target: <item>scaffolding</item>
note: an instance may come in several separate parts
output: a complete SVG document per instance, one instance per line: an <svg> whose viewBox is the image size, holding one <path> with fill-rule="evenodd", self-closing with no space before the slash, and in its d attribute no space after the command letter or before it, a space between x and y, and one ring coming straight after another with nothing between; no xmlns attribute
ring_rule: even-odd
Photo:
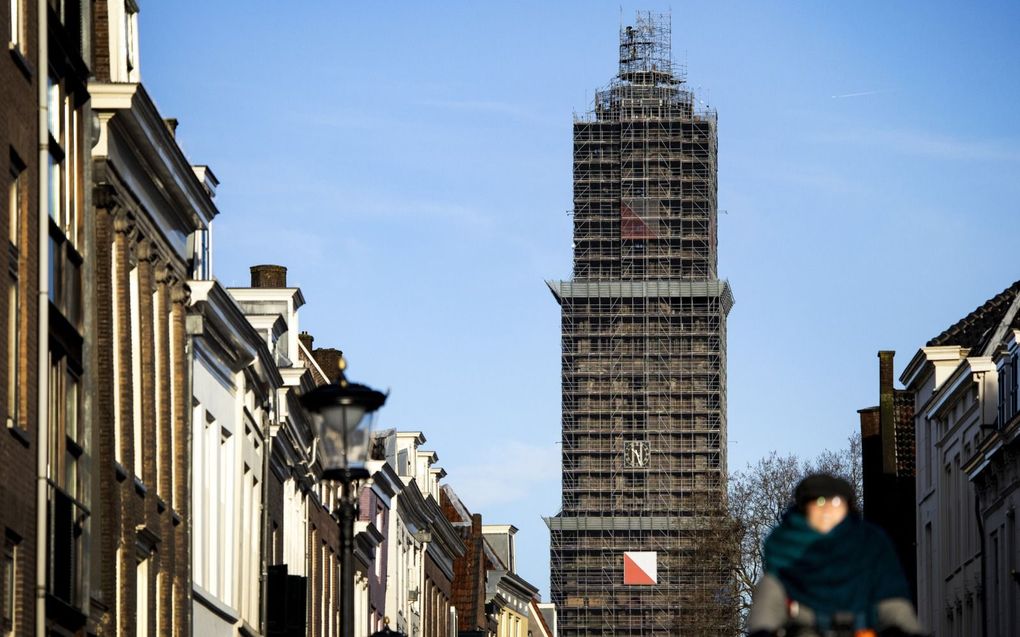
<svg viewBox="0 0 1020 637"><path fill-rule="evenodd" d="M562 509L547 521L551 531L552 600L557 604L562 637L706 634L703 627L690 633L694 615L705 616L705 600L717 598L726 587L725 569L698 561L697 551L726 500L726 317L734 301L728 283L717 279L717 120L715 112L699 106L671 59L669 15L639 13L635 25L620 29L620 71L607 88L597 91L591 112L574 118L574 252L572 280L548 283L562 310ZM657 585L623 585L623 552L654 551L657 557Z"/></svg>

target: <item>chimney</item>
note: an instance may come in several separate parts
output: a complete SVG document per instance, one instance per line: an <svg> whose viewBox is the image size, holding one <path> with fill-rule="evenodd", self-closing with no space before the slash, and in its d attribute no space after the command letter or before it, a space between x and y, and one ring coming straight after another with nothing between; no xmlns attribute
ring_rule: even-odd
<svg viewBox="0 0 1020 637"><path fill-rule="evenodd" d="M893 388L894 368L894 362L895 351L884 350L877 353L880 360L880 395L887 392L891 392Z"/></svg>
<svg viewBox="0 0 1020 637"><path fill-rule="evenodd" d="M252 288L287 288L287 268L283 266L277 265L264 264L250 267Z"/></svg>
<svg viewBox="0 0 1020 637"><path fill-rule="evenodd" d="M178 118L164 118L163 121L167 129L172 137L176 138L176 130L179 124Z"/></svg>
<svg viewBox="0 0 1020 637"><path fill-rule="evenodd" d="M305 348L309 353L313 352L313 345L314 337L310 333L306 331L301 331L298 337L300 341Z"/></svg>
<svg viewBox="0 0 1020 637"><path fill-rule="evenodd" d="M895 392L893 384L895 351L884 350L877 352L880 360L880 381L879 426L881 435L882 455L882 472L894 476L896 472L895 423Z"/></svg>
<svg viewBox="0 0 1020 637"><path fill-rule="evenodd" d="M192 167L193 172L202 184L204 189L210 198L215 197L216 188L219 184L218 179L207 165L196 165Z"/></svg>
<svg viewBox="0 0 1020 637"><path fill-rule="evenodd" d="M334 383L339 379L341 371L341 361L343 356L343 352L334 348L319 348L312 351L314 359L326 376L329 382Z"/></svg>

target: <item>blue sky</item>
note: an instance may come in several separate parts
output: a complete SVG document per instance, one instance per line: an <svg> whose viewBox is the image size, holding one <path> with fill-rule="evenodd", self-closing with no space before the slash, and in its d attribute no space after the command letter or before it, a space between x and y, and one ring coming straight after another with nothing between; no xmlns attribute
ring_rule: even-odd
<svg viewBox="0 0 1020 637"><path fill-rule="evenodd" d="M559 310L542 280L570 277L571 120L615 73L618 27L639 8L672 9L674 57L687 64L689 84L719 113L720 274L731 281L737 301L729 322L729 464L735 470L775 448L808 456L842 444L857 425L857 409L877 402L877 349L896 349L898 373L926 341L1020 276L1011 234L1020 218L1020 108L1020 5L918 2L629 4L588 2L445 3L210 2L182 1L141 6L141 76L165 116L179 118L178 138L193 163L209 164L220 179L213 262L217 277L227 285L247 285L249 264L282 263L308 300L301 320L320 346L338 346L349 356L351 378L393 391L378 426L423 430L465 503L489 520L518 526L519 573L548 594L548 534L541 519L559 507Z"/></svg>

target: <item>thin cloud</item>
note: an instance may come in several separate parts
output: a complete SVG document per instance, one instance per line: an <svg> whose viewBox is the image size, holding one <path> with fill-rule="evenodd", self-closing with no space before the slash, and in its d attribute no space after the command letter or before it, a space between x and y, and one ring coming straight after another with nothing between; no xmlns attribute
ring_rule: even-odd
<svg viewBox="0 0 1020 637"><path fill-rule="evenodd" d="M331 215L353 218L371 217L377 219L418 220L427 219L484 233L492 232L496 225L496 216L472 204L436 198L427 192L409 193L403 195L364 191L351 189L345 184L334 182L297 171L279 177L279 173L274 179L268 173L264 179L252 179L252 185L242 196L255 200L256 206L264 204L265 198L286 196L300 201L315 202L315 206L323 210L329 210Z"/></svg>
<svg viewBox="0 0 1020 637"><path fill-rule="evenodd" d="M492 463L469 464L452 468L449 479L466 505L473 511L533 499L536 492L559 491L560 467L559 447L552 445L533 445L518 441L503 440L493 444L489 447L500 458L499 465L503 467L513 467L515 479L507 481L505 474L496 469Z"/></svg>
<svg viewBox="0 0 1020 637"><path fill-rule="evenodd" d="M895 153L948 161L999 161L1014 162L1020 160L1020 152L1015 144L997 140L959 138L926 131L887 129L856 129L830 133L818 138L819 142L880 148Z"/></svg>
<svg viewBox="0 0 1020 637"><path fill-rule="evenodd" d="M357 130L390 128L399 123L399 118L384 115L379 112L370 113L352 110L332 109L328 111L314 111L296 112L285 115L293 124L333 130Z"/></svg>
<svg viewBox="0 0 1020 637"><path fill-rule="evenodd" d="M242 264L253 255L257 255L266 262L285 262L290 259L294 250L299 250L305 263L320 263L332 261L338 252L355 259L371 253L370 247L351 235L325 233L307 230L300 226L275 227L272 232L251 232L252 217L236 216L217 221L219 234L217 260L231 263L236 259ZM231 279L228 284L246 284ZM272 225L268 218L264 227ZM226 268L225 272L233 271L233 268Z"/></svg>
<svg viewBox="0 0 1020 637"><path fill-rule="evenodd" d="M338 208L347 210L352 214L371 214L382 218L418 219L427 218L479 229L488 229L494 224L494 219L479 209L469 205L427 198L396 198L383 195L365 195L357 193L335 193Z"/></svg>
<svg viewBox="0 0 1020 637"><path fill-rule="evenodd" d="M417 106L484 115L496 115L536 123L547 123L552 120L535 110L524 105L517 103L493 100L465 99L425 99L417 102Z"/></svg>
<svg viewBox="0 0 1020 637"><path fill-rule="evenodd" d="M517 117L529 115L529 111L516 104L507 102L497 101L466 99L448 100L426 99L419 102L421 106L435 107L454 110L475 111L508 115Z"/></svg>
<svg viewBox="0 0 1020 637"><path fill-rule="evenodd" d="M892 92L888 90L869 90L867 91L854 92L830 96L833 99L842 99L860 97L882 94Z"/></svg>

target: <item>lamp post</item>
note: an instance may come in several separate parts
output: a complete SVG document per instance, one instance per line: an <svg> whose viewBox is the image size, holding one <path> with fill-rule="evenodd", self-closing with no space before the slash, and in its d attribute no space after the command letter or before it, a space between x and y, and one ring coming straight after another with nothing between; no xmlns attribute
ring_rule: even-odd
<svg viewBox="0 0 1020 637"><path fill-rule="evenodd" d="M357 509L357 493L351 488L354 483L368 478L370 474L365 465L371 445L371 423L374 414L385 402L387 395L363 385L348 382L343 373L344 365L341 357L340 375L335 383L320 386L304 394L300 400L304 408L311 414L316 435L320 460L323 468L322 479L340 482L342 489L337 513L340 519L341 543L341 604L342 622L341 637L354 637L354 617L353 527Z"/></svg>

